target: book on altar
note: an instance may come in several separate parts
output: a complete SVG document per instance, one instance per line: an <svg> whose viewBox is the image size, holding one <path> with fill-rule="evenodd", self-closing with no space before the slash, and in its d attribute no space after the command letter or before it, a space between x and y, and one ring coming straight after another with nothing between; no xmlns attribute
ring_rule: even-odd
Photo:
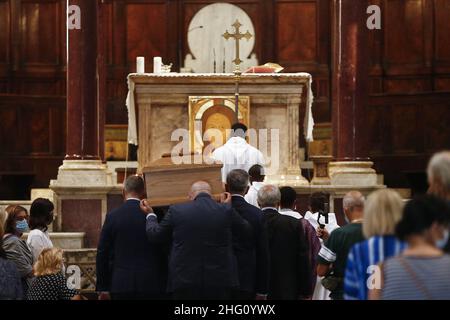
<svg viewBox="0 0 450 320"><path fill-rule="evenodd" d="M284 68L278 64L274 63L267 63L261 66L254 66L246 70L244 73L278 73L285 69Z"/></svg>

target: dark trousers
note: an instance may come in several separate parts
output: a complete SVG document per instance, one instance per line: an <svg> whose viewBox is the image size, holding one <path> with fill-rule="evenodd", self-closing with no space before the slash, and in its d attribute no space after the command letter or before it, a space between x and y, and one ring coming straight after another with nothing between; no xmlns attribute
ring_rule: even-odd
<svg viewBox="0 0 450 320"><path fill-rule="evenodd" d="M232 296L232 292L230 288L218 287L194 287L190 288L177 289L174 291L172 296L173 300L230 300Z"/></svg>

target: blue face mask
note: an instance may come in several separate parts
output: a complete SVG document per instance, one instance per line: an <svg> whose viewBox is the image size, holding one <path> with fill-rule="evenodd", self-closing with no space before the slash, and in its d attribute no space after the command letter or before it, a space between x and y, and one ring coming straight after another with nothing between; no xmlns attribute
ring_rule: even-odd
<svg viewBox="0 0 450 320"><path fill-rule="evenodd" d="M16 224L16 228L17 232L22 233L27 232L29 230L29 226L28 225L27 220L23 219L25 220L17 221Z"/></svg>
<svg viewBox="0 0 450 320"><path fill-rule="evenodd" d="M440 248L438 249L443 249L446 245L448 243L449 237L449 231L447 228L444 232L444 236L441 239L436 241L436 247Z"/></svg>

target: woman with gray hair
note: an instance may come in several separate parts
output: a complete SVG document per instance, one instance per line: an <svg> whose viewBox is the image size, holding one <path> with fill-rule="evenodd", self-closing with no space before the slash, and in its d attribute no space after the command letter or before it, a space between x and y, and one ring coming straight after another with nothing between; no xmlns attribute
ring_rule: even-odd
<svg viewBox="0 0 450 320"><path fill-rule="evenodd" d="M430 160L427 169L428 180L429 184L429 188L428 193L444 200L450 205L450 151L446 150L434 154ZM444 252L450 253L450 240L444 248Z"/></svg>
<svg viewBox="0 0 450 320"><path fill-rule="evenodd" d="M429 186L429 193L448 201L450 201L450 151L443 151L437 153L433 155L429 162L428 166L427 171Z"/></svg>

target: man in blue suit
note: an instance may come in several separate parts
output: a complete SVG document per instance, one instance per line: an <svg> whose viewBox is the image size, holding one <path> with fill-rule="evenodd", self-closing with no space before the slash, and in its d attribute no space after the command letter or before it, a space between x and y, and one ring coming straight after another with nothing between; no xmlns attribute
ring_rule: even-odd
<svg viewBox="0 0 450 320"><path fill-rule="evenodd" d="M240 288L238 292L235 292L234 297L239 300L264 300L267 296L268 288L269 266L269 254L266 225L265 225L262 211L257 207L246 202L244 198L249 186L249 175L246 171L239 169L234 169L227 176L226 185L227 191L232 195L232 206L240 215L244 219L249 223L252 229L252 237L249 242L247 239L234 238L234 247L238 265Z"/></svg>
<svg viewBox="0 0 450 320"><path fill-rule="evenodd" d="M150 243L146 236L146 220L140 208L140 201L146 197L144 180L138 176L131 176L126 179L123 193L126 200L123 205L107 214L102 230L98 246L96 265L97 279L97 290L100 299L116 299L120 300L137 299L157 299L164 298L163 294L166 286L167 260L161 248Z"/></svg>
<svg viewBox="0 0 450 320"><path fill-rule="evenodd" d="M240 217L229 205L230 198L228 194L221 204L216 202L211 195L211 187L207 182L199 181L192 185L189 195L190 202L171 206L167 214L159 224L151 207L144 200L142 207L147 213L147 236L151 243L159 243L172 242L169 263L169 270L168 291L173 294L174 300L193 300L206 299L221 300L230 299L232 291L239 286L236 263L232 243L233 234L240 237L248 239L250 228L247 222Z"/></svg>

